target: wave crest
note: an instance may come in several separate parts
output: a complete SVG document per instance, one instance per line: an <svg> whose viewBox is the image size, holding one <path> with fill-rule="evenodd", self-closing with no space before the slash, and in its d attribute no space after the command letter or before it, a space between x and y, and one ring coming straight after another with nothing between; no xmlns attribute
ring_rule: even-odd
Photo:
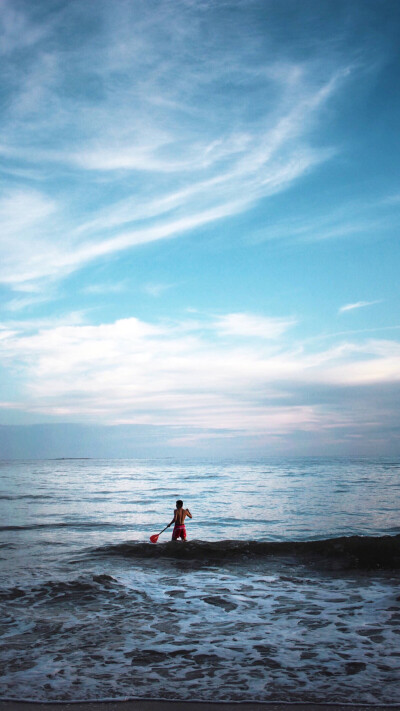
<svg viewBox="0 0 400 711"><path fill-rule="evenodd" d="M294 557L304 559L334 561L337 567L360 569L400 569L400 534L393 536L372 537L355 536L309 541L266 542L252 541L226 540L212 542L197 540L185 542L168 542L155 544L129 541L124 543L99 547L92 550L93 555L106 557L113 556L142 559L169 559L207 561L225 561L233 560L245 562L254 559L262 559L273 556L280 557Z"/></svg>

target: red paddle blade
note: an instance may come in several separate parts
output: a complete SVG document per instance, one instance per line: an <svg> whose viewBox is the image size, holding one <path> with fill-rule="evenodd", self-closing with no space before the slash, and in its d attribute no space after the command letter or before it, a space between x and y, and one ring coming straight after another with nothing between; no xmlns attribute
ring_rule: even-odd
<svg viewBox="0 0 400 711"><path fill-rule="evenodd" d="M153 543L157 543L159 536L159 534L155 534L151 536L150 537L150 541Z"/></svg>

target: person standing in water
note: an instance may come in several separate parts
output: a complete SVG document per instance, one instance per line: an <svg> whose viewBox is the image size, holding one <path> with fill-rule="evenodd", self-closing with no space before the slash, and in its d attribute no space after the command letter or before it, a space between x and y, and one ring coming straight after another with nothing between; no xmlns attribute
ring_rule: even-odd
<svg viewBox="0 0 400 711"><path fill-rule="evenodd" d="M170 527L174 522L174 528L172 534L172 540L175 541L180 538L184 541L186 541L186 528L184 522L187 515L192 520L192 515L188 509L183 509L183 500L179 500L175 502L177 507L174 511L174 516L172 520L169 525Z"/></svg>

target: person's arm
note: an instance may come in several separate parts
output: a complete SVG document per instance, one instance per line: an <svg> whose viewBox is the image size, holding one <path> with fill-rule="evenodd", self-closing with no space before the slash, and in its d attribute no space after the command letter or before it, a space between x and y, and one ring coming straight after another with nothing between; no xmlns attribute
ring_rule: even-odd
<svg viewBox="0 0 400 711"><path fill-rule="evenodd" d="M174 516L172 520L168 525L169 528L175 521L176 519L176 510L174 510Z"/></svg>
<svg viewBox="0 0 400 711"><path fill-rule="evenodd" d="M193 518L191 513L190 513L189 509L186 509L186 513L189 517L190 518L192 519Z"/></svg>

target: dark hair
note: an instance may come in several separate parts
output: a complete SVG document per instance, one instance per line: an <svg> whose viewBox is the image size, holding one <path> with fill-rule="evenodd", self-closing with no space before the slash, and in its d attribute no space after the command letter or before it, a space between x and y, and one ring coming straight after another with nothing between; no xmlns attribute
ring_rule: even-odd
<svg viewBox="0 0 400 711"><path fill-rule="evenodd" d="M176 503L177 508L182 508L183 504L183 501L181 500L177 500Z"/></svg>

